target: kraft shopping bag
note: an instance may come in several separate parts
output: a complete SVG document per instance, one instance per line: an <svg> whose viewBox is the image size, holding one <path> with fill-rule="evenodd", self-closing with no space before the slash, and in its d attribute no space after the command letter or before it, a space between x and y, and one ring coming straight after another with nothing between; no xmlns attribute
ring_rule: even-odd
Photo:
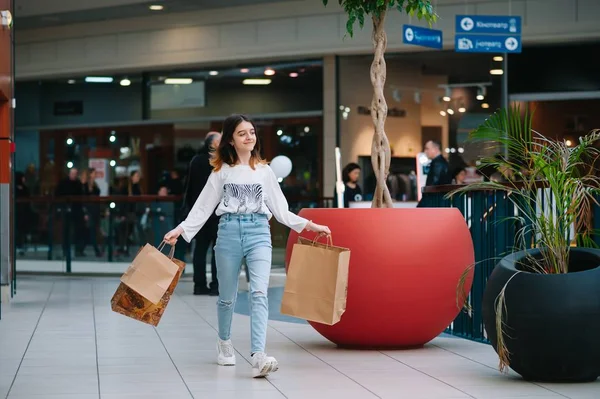
<svg viewBox="0 0 600 399"><path fill-rule="evenodd" d="M350 249L334 246L330 236L327 244L323 244L313 240L299 237L298 243L294 244L288 269L280 313L315 322L331 325L338 323L346 309L347 290L349 271Z"/></svg>
<svg viewBox="0 0 600 399"><path fill-rule="evenodd" d="M164 242L157 248L149 244L142 247L126 271L121 278L121 282L154 304L158 303L166 291L169 287L179 268L172 260L174 252L174 247L172 246L168 257L161 252L164 247Z"/></svg>
<svg viewBox="0 0 600 399"><path fill-rule="evenodd" d="M111 300L111 307L113 311L123 315L154 326L158 325L163 315L171 297L177 285L185 267L185 262L172 258L173 249L167 259L178 269L169 284L169 285L157 303L154 303L129 286L125 283L121 282ZM143 247L136 257L136 259L141 255L145 247ZM140 278L137 277L132 280L139 282Z"/></svg>

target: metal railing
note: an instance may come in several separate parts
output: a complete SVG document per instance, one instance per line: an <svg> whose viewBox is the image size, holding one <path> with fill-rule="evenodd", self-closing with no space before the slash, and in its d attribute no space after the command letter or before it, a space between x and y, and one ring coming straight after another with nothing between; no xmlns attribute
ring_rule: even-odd
<svg viewBox="0 0 600 399"><path fill-rule="evenodd" d="M62 263L61 270L71 274L74 265L93 262L98 263L98 271L102 271L100 263L130 262L136 254L139 247L148 243L158 245L166 233L180 222L181 196L146 196L66 197L41 197L19 198L16 202L15 244L17 261L52 261ZM307 198L289 198L290 211L297 213L300 209L308 207L333 207L333 198ZM287 227L281 225L272 218L272 227L273 247L281 252L285 247L289 231ZM179 239L176 249L176 257L191 263L190 245Z"/></svg>
<svg viewBox="0 0 600 399"><path fill-rule="evenodd" d="M506 192L491 190L471 191L455 195L450 198L446 195L461 186L447 186L424 187L420 207L454 207L461 211L470 230L474 246L475 255L474 278L468 301L470 312L462 311L445 332L466 338L483 342L489 342L486 335L482 318L482 302L487 280L500 259L514 250L517 245L522 248L525 242L527 247L535 247L537 238L531 233L530 222L527 217L519 217L521 211L530 207L517 207ZM554 200L550 191L542 181L538 183L529 197L535 201L536 214L555 212ZM594 206L593 219L594 230L600 227L600 207ZM517 239L517 234L521 230L527 233ZM574 226L571 226L571 239L575 236ZM600 237L594 236L595 243L600 244Z"/></svg>

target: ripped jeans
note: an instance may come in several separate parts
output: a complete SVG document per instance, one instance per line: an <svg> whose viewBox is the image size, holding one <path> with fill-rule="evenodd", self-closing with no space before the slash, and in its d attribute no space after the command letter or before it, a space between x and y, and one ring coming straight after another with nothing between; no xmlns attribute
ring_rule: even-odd
<svg viewBox="0 0 600 399"><path fill-rule="evenodd" d="M220 219L215 249L217 271L219 287L219 298L217 302L219 334L220 339L225 340L230 339L232 319L238 290L239 277L244 256L249 270L250 289L251 348L251 353L265 351L268 316L268 300L267 296L272 258L272 244L269 224L266 214L223 214Z"/></svg>

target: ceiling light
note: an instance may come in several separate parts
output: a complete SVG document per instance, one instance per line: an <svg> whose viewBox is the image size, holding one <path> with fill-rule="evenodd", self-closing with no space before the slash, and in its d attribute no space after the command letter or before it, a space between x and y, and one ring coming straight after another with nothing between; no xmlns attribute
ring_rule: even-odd
<svg viewBox="0 0 600 399"><path fill-rule="evenodd" d="M68 82L68 84L74 84L77 82L73 79L69 79Z"/></svg>
<svg viewBox="0 0 600 399"><path fill-rule="evenodd" d="M247 68L244 68L240 69L240 72L243 73L248 73L249 71L249 69Z"/></svg>
<svg viewBox="0 0 600 399"><path fill-rule="evenodd" d="M446 116L447 115L445 111L443 110L441 110L440 113L441 116Z"/></svg>
<svg viewBox="0 0 600 399"><path fill-rule="evenodd" d="M131 81L129 79L125 78L120 81L120 85L123 86L129 86L131 85Z"/></svg>
<svg viewBox="0 0 600 399"><path fill-rule="evenodd" d="M268 76L272 76L276 73L275 72L273 69L269 68L266 68L268 69L265 69L264 74Z"/></svg>
<svg viewBox="0 0 600 399"><path fill-rule="evenodd" d="M491 71L490 69L490 74L493 75L503 75L503 70L501 69L492 69Z"/></svg>
<svg viewBox="0 0 600 399"><path fill-rule="evenodd" d="M449 108L448 110L447 108L447 112L449 115L453 115L454 113L453 109Z"/></svg>
<svg viewBox="0 0 600 399"><path fill-rule="evenodd" d="M209 75L213 76L217 76L219 73L218 71L214 70L212 71L211 72L210 70Z"/></svg>
<svg viewBox="0 0 600 399"><path fill-rule="evenodd" d="M489 108L489 104L487 103L483 103L482 102L481 107L485 109Z"/></svg>
<svg viewBox="0 0 600 399"><path fill-rule="evenodd" d="M268 85L271 83L271 79L244 79L243 82L244 85Z"/></svg>
<svg viewBox="0 0 600 399"><path fill-rule="evenodd" d="M89 83L111 83L113 82L113 78L111 77L95 77L92 76L84 78L86 79L84 80Z"/></svg>
<svg viewBox="0 0 600 399"><path fill-rule="evenodd" d="M309 126L305 126L304 128L304 132L307 133L311 132L310 131L310 127Z"/></svg>
<svg viewBox="0 0 600 399"><path fill-rule="evenodd" d="M149 8L150 10L155 11L160 11L164 9L164 7L163 5L159 5L155 4L156 5L150 5Z"/></svg>
<svg viewBox="0 0 600 399"><path fill-rule="evenodd" d="M493 59L493 61L499 62L503 61L503 57L501 56L494 56Z"/></svg>
<svg viewBox="0 0 600 399"><path fill-rule="evenodd" d="M298 77L298 73L296 72L292 72L288 75L293 78L294 78Z"/></svg>
<svg viewBox="0 0 600 399"><path fill-rule="evenodd" d="M73 168L74 165L73 162L69 161L67 164L67 166L69 169Z"/></svg>
<svg viewBox="0 0 600 399"><path fill-rule="evenodd" d="M113 143L116 141L116 136L112 135L111 135L109 139L110 142Z"/></svg>
<svg viewBox="0 0 600 399"><path fill-rule="evenodd" d="M466 108L465 107L462 107L458 108L458 110L461 114L462 113L466 112Z"/></svg>
<svg viewBox="0 0 600 399"><path fill-rule="evenodd" d="M277 131L277 136L282 136L283 135L283 131L281 129Z"/></svg>
<svg viewBox="0 0 600 399"><path fill-rule="evenodd" d="M445 94L443 98L444 101L447 102L451 101L451 91L450 87L446 87L445 92Z"/></svg>
<svg viewBox="0 0 600 399"><path fill-rule="evenodd" d="M485 95L487 94L487 90L485 86L480 86L478 89L476 98L480 101L484 100Z"/></svg>
<svg viewBox="0 0 600 399"><path fill-rule="evenodd" d="M191 84L193 81L193 79L191 78L168 78L163 82L166 84Z"/></svg>
<svg viewBox="0 0 600 399"><path fill-rule="evenodd" d="M113 167L117 166L116 165L116 161L115 160L111 160L110 162L110 166Z"/></svg>
<svg viewBox="0 0 600 399"><path fill-rule="evenodd" d="M66 141L67 145L69 145L69 146L73 144L73 140L72 138L68 138Z"/></svg>

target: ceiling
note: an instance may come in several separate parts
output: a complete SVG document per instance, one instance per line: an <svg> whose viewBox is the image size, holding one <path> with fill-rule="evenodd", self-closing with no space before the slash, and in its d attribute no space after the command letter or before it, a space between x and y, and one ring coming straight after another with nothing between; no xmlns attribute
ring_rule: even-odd
<svg viewBox="0 0 600 399"><path fill-rule="evenodd" d="M43 28L69 24L82 23L149 16L159 13L181 13L195 11L262 4L290 1L299 1L297 0L159 0L131 3L124 0L122 4L114 0L110 6L98 7L98 1L94 2L93 8L82 9L81 4L65 9L55 12L50 8L42 14L33 12L26 8L21 11L27 16L19 17L19 5L16 6L14 24L16 30ZM149 10L149 5L163 5L164 9L160 11L153 11ZM33 3L37 0L30 0L29 3ZM29 7L35 4L28 4ZM45 2L50 0L42 0Z"/></svg>

